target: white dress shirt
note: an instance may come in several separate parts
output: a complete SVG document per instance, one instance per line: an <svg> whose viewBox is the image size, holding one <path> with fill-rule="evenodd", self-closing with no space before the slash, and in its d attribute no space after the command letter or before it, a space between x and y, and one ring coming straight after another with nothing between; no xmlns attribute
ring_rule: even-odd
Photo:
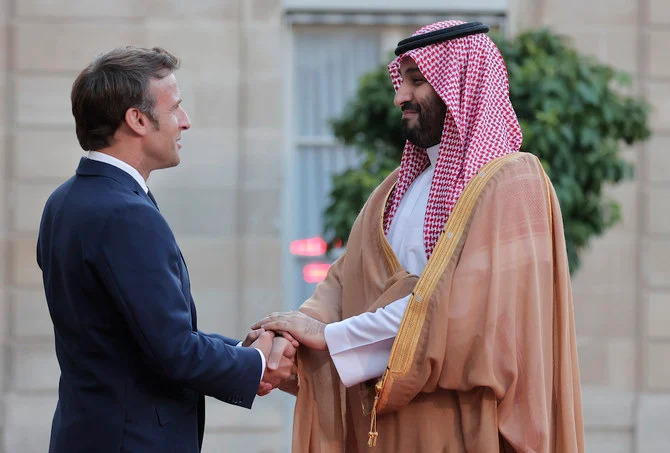
<svg viewBox="0 0 670 453"><path fill-rule="evenodd" d="M87 158L93 160L109 164L118 168L124 171L133 177L147 194L149 189L146 184L146 182L137 169L123 161L108 154L96 151L87 151Z"/></svg>
<svg viewBox="0 0 670 453"><path fill-rule="evenodd" d="M96 151L88 151L86 157L89 159L105 163L116 167L124 171L133 177L147 194L149 190L146 182L137 169L126 163L108 154ZM266 365L265 357L261 350L257 348L255 348L259 353L262 361L261 374L261 380L264 373ZM237 346L241 346L242 342L238 342Z"/></svg>
<svg viewBox="0 0 670 453"><path fill-rule="evenodd" d="M409 295L371 313L365 313L326 326L324 333L330 354L344 385L348 387L382 375L387 365L393 343L410 297ZM431 165L415 179L401 200L388 232L387 238L401 265L412 274L421 275L427 263L423 231L425 214L436 160L439 150L439 144L427 149Z"/></svg>

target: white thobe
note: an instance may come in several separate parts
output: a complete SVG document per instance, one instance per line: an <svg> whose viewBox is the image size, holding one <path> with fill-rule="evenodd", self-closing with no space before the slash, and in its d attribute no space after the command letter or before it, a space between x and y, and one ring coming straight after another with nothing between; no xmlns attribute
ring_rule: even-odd
<svg viewBox="0 0 670 453"><path fill-rule="evenodd" d="M382 375L387 365L393 343L410 297L409 295L373 312L361 314L326 326L324 333L329 352L344 385L348 387ZM436 160L439 150L439 144L427 149L431 165L415 179L401 200L388 232L387 238L401 265L412 274L421 275L427 263L423 231L425 214Z"/></svg>

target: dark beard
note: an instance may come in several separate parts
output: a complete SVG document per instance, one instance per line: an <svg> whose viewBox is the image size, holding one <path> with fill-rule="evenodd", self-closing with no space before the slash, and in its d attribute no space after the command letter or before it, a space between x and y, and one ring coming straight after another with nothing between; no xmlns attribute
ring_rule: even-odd
<svg viewBox="0 0 670 453"><path fill-rule="evenodd" d="M440 98L436 97L423 109L419 104L406 104L402 106L402 110L410 108L418 112L417 125L411 128L408 125L409 119L402 119L402 134L404 138L420 148L428 148L440 142L446 114L446 105Z"/></svg>

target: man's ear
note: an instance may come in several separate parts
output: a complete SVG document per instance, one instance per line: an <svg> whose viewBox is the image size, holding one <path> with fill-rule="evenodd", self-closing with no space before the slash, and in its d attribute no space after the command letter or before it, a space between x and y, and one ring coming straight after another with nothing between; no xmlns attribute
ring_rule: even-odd
<svg viewBox="0 0 670 453"><path fill-rule="evenodd" d="M142 112L137 108L130 108L126 111L125 118L125 123L132 131L141 136L143 136L147 134L151 126L149 118Z"/></svg>

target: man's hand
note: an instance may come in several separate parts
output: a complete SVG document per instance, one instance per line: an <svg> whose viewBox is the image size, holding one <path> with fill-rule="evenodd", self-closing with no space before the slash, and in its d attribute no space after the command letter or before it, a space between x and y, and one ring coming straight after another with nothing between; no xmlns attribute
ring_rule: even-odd
<svg viewBox="0 0 670 453"><path fill-rule="evenodd" d="M324 333L326 324L297 311L290 312L274 313L253 325L251 329L257 329L261 328L279 333L288 333L301 344L310 348L317 350L323 350L327 349Z"/></svg>
<svg viewBox="0 0 670 453"><path fill-rule="evenodd" d="M266 330L262 328L254 329L249 331L246 337L243 341L241 345L245 347L248 347ZM299 347L299 342L293 338L290 334L285 332L281 335L288 340L293 346L295 348Z"/></svg>
<svg viewBox="0 0 670 453"><path fill-rule="evenodd" d="M247 346L255 348L261 351L264 356L267 364L271 353L275 336L274 332L266 331L263 329L257 329L254 334L250 333L243 343L250 339L250 335L255 337L256 339ZM261 380L257 393L259 395L264 395L270 392L273 388L270 384L266 383ZM263 370L263 371L265 375L265 370Z"/></svg>
<svg viewBox="0 0 670 453"><path fill-rule="evenodd" d="M256 340L252 342L249 346L258 349L262 352L265 357L267 363L271 350L272 350L273 340L275 336L275 333L271 331L263 331L257 336Z"/></svg>
<svg viewBox="0 0 670 453"><path fill-rule="evenodd" d="M262 382L263 386L259 386L258 395L263 396L269 393L273 389L279 386L281 382L290 377L293 372L296 350L290 341L283 337L275 337L272 346L268 361L268 365L263 376Z"/></svg>
<svg viewBox="0 0 670 453"><path fill-rule="evenodd" d="M258 338L265 330L261 328L257 329L254 329L249 331L246 337L242 342L241 346L246 347L250 347L253 342L255 342Z"/></svg>

